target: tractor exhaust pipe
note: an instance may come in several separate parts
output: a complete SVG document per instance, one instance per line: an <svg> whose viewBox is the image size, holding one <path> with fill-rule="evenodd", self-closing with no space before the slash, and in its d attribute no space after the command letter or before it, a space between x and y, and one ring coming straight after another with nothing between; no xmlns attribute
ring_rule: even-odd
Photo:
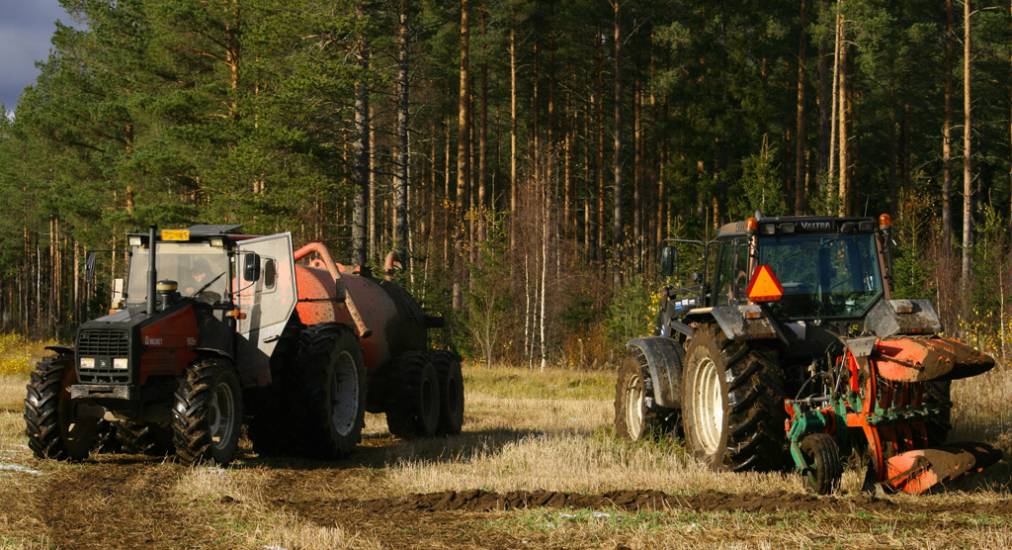
<svg viewBox="0 0 1012 550"><path fill-rule="evenodd" d="M153 316L156 309L156 289L157 281L156 258L156 226L152 224L149 228L149 240L148 238L149 250L148 283L147 293L146 312L148 316Z"/></svg>

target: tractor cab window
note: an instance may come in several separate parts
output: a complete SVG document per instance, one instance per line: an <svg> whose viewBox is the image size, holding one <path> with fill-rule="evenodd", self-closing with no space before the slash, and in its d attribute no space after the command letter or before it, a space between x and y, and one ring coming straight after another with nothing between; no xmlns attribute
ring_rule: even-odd
<svg viewBox="0 0 1012 550"><path fill-rule="evenodd" d="M715 305L726 305L738 303L745 300L745 293L748 281L748 240L742 237L728 240L721 243L718 255L717 269L714 287L716 291Z"/></svg>
<svg viewBox="0 0 1012 550"><path fill-rule="evenodd" d="M227 287L229 279L229 260L226 252L220 248L213 247L206 243L158 242L156 252L157 276L159 280L175 280L178 284L178 291L182 297L194 297L204 303L214 303L222 300L227 294ZM146 302L147 290L148 249L139 247L132 247L128 277L127 296L127 304L142 304Z"/></svg>
<svg viewBox="0 0 1012 550"><path fill-rule="evenodd" d="M853 234L800 234L765 236L759 238L759 262L770 266L784 289L784 296L780 301L769 305L775 314L789 318L859 318L875 303L883 290L874 233Z"/></svg>

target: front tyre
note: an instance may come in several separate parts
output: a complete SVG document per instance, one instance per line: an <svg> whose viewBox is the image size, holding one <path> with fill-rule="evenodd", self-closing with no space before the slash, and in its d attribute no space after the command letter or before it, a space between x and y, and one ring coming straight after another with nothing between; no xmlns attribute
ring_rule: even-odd
<svg viewBox="0 0 1012 550"><path fill-rule="evenodd" d="M670 435L674 435L674 427L677 411L662 410L647 406L648 388L648 371L645 357L639 352L634 350L624 358L619 368L615 400L615 430L618 437L631 441L637 441Z"/></svg>
<svg viewBox="0 0 1012 550"><path fill-rule="evenodd" d="M242 414L242 395L238 377L231 363L226 360L217 358L204 358L189 367L176 392L172 412L173 443L175 447L178 460L187 465L208 461L224 466L230 463L236 455L241 430Z"/></svg>
<svg viewBox="0 0 1012 550"><path fill-rule="evenodd" d="M717 326L697 328L686 352L687 360L682 386L683 424L687 449L696 457L715 470L744 470L765 471L782 470L788 460L783 429L785 413L783 406L783 374L771 351L756 349L745 343L737 343L727 339Z"/></svg>
<svg viewBox="0 0 1012 550"><path fill-rule="evenodd" d="M70 397L69 388L76 380L72 355L62 354L56 356L44 358L37 365L26 388L26 398L24 404L24 417L29 446L35 456L41 459L84 460L97 445L99 437L99 418L79 414L78 408Z"/></svg>

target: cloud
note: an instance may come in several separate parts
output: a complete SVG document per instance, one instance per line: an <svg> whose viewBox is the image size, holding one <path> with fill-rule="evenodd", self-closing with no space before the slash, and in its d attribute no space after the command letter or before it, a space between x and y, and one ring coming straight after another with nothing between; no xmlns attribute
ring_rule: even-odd
<svg viewBox="0 0 1012 550"><path fill-rule="evenodd" d="M48 57L50 46L50 38L55 28L57 19L69 24L73 21L56 0L0 0L0 103L10 108L15 107L22 90L33 82L38 74L36 62L44 60Z"/></svg>

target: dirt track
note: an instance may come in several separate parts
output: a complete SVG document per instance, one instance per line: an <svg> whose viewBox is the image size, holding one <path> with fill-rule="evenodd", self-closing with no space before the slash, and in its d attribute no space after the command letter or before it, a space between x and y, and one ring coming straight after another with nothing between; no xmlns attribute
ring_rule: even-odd
<svg viewBox="0 0 1012 550"><path fill-rule="evenodd" d="M43 476L44 490L31 496L36 515L45 525L51 541L59 548L109 548L109 540L115 540L117 546L124 548L142 548L157 543L158 547L184 547L196 541L207 540L212 530L205 519L187 518L186 507L167 505L171 500L169 492L181 469L160 468L157 464L123 464L102 466L90 465L62 469Z"/></svg>
<svg viewBox="0 0 1012 550"><path fill-rule="evenodd" d="M741 495L713 492L702 493L689 496L676 496L657 491L615 491L598 494L585 494L547 491L514 491L501 494L482 490L415 494L399 498L296 501L281 499L272 500L276 505L297 509L353 508L376 514L419 512L495 512L543 507L558 508L618 509L628 511L651 510L683 510L699 512L743 512L756 513L803 512L824 510L886 512L902 509L908 513L917 511L1008 514L1012 513L1012 500L1006 499L985 504L933 505L903 503L887 498L860 497L826 498L782 492L763 495Z"/></svg>

